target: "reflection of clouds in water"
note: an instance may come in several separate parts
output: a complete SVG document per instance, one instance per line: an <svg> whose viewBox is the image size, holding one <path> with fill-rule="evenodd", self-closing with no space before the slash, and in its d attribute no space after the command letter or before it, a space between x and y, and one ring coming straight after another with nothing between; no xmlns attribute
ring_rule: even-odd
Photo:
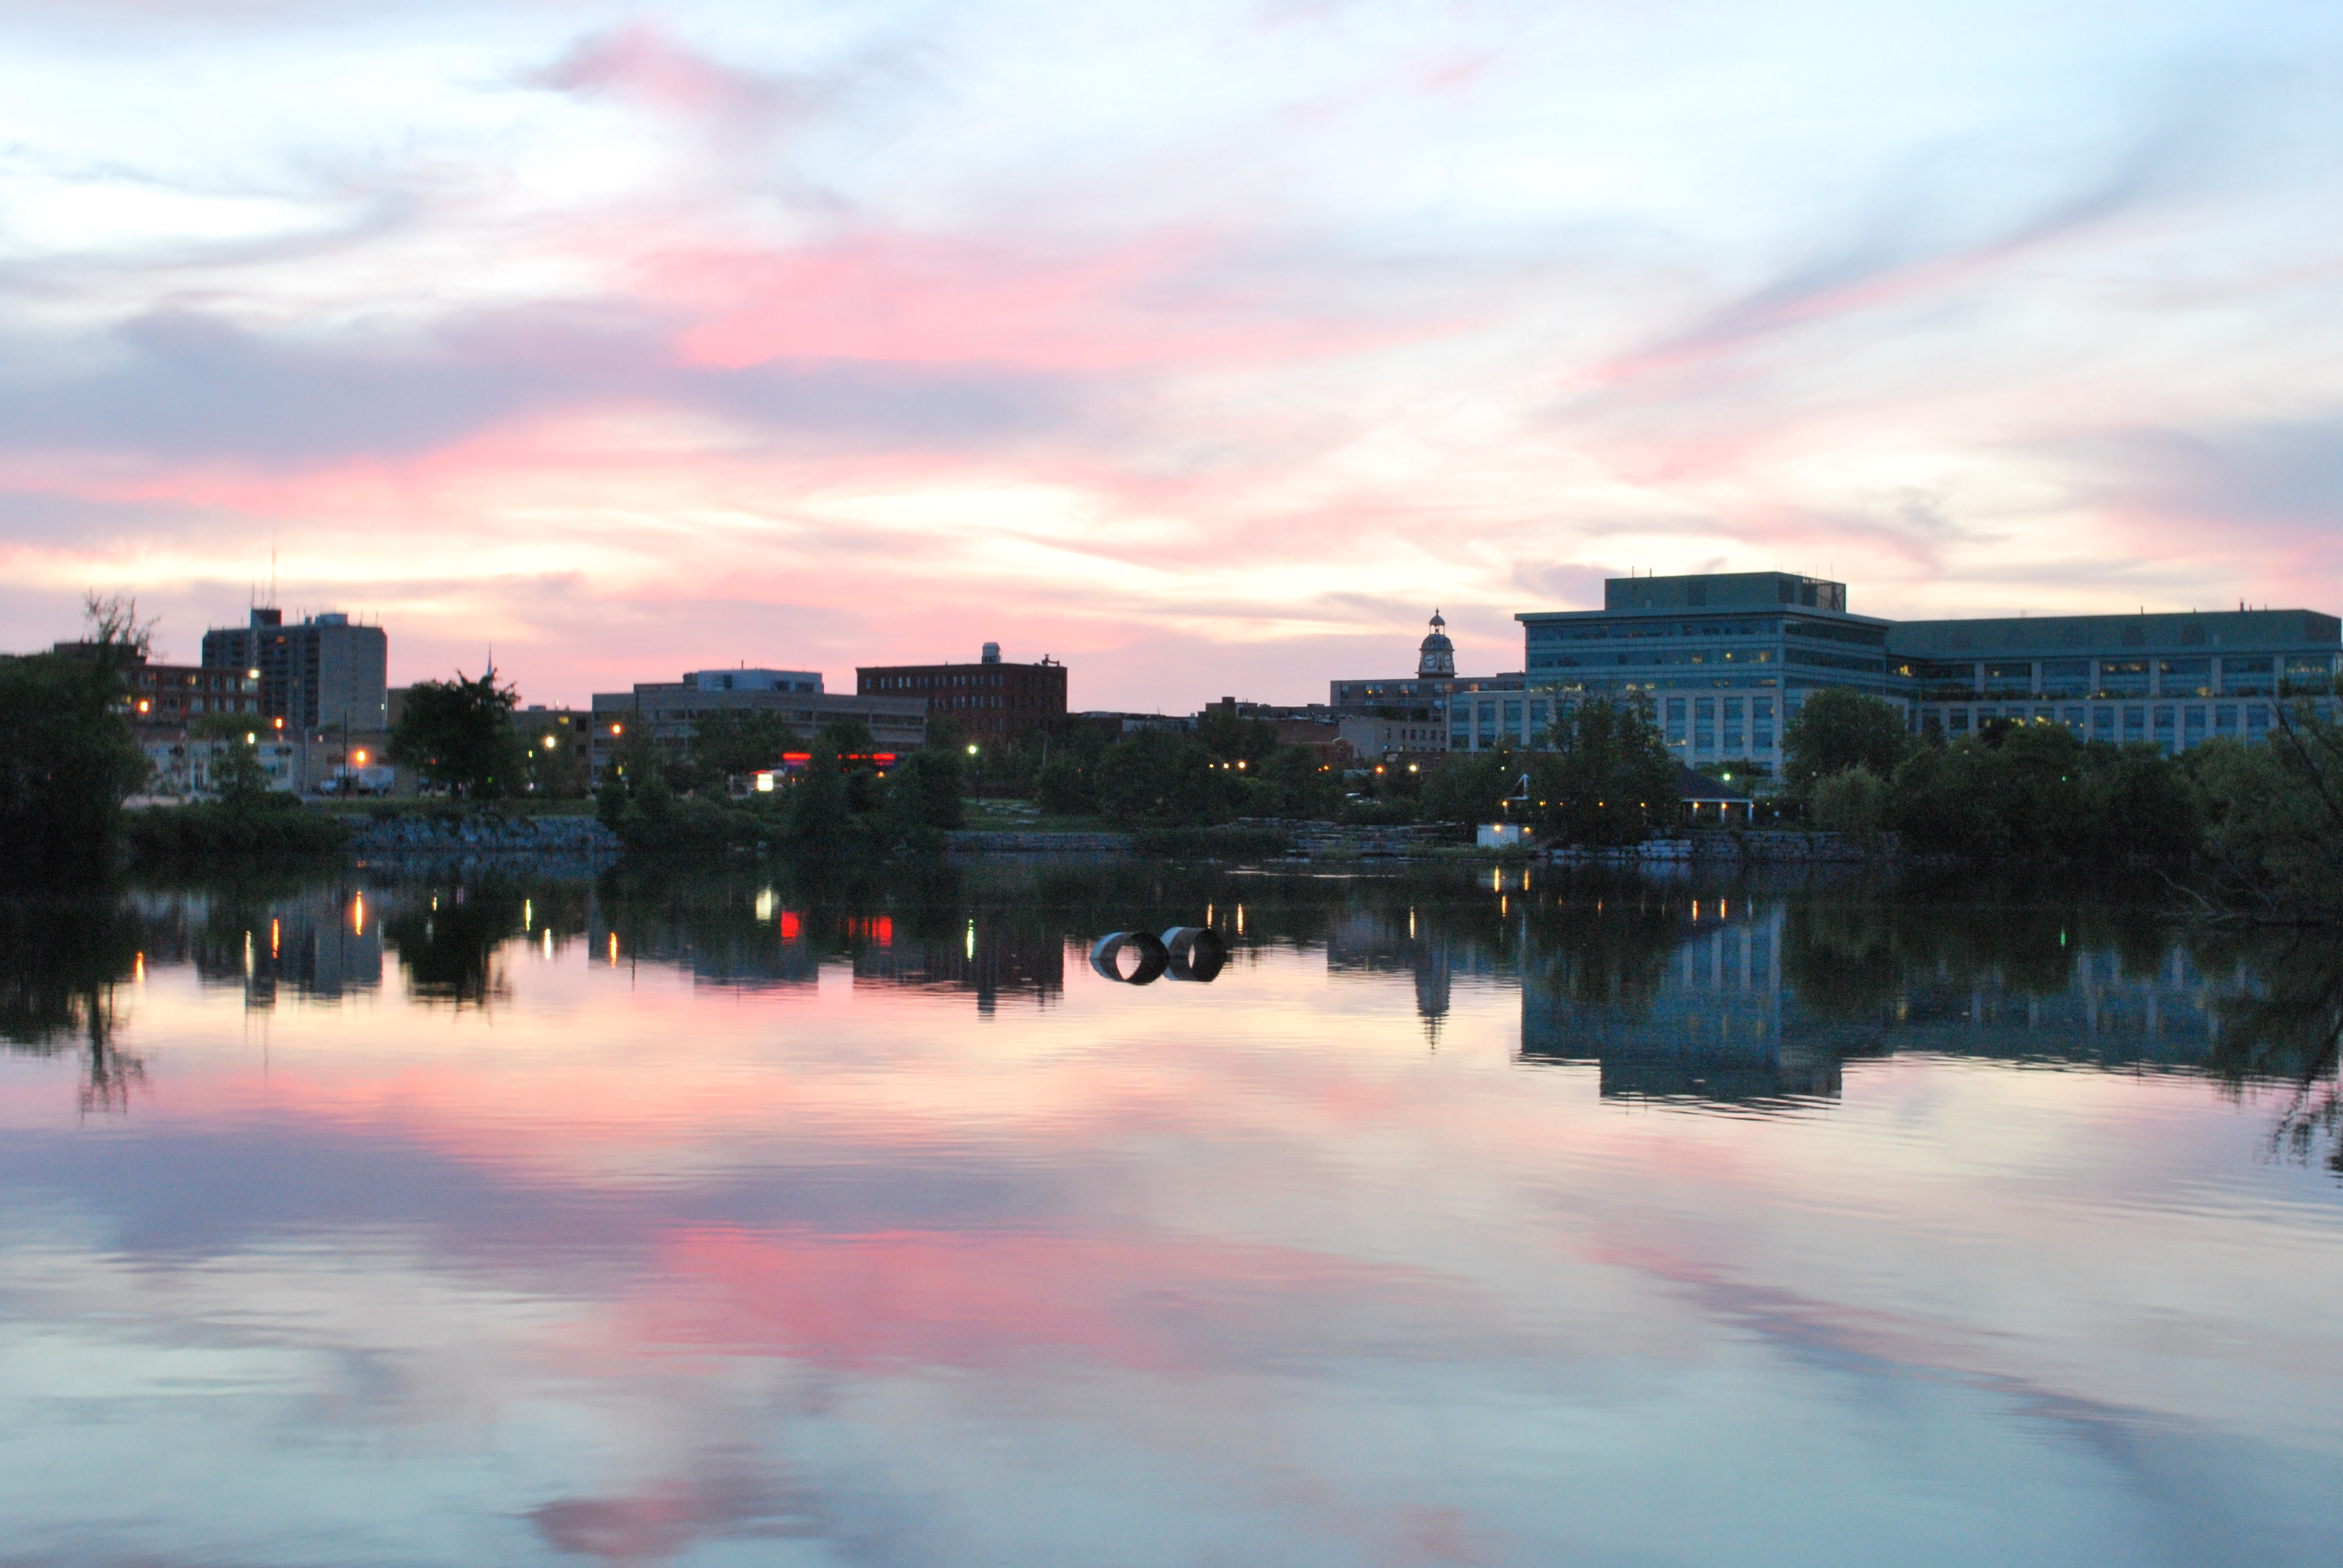
<svg viewBox="0 0 2343 1568"><path fill-rule="evenodd" d="M1689 888L1590 913L1550 885L1466 897L1425 885L1247 886L1238 984L1131 990L1091 975L1067 944L1222 901L1172 879L1152 905L1129 884L1057 902L972 886L932 919L891 884L849 900L640 898L608 885L568 906L525 890L496 1008L281 1007L257 1037L240 1001L171 965L151 972L124 1030L157 1083L106 1137L87 1137L38 1061L0 1068L0 1177L16 1199L0 1245L0 1504L54 1555L106 1521L108 1540L248 1561L354 1559L658 1561L807 1543L842 1561L1743 1561L1793 1542L1801 1561L1875 1561L1884 1543L1983 1562L2021 1532L2046 1561L2207 1561L2230 1539L2267 1562L2318 1560L2293 1523L2343 1444L2331 1299L2343 1276L2343 1227L2319 1176L2259 1162L2259 1128L2193 1076L2034 1071L1942 1052L2132 1060L2137 1041L2199 1037L2090 1025L2058 997L2202 990L2211 955L2047 963L2034 927L1936 939L1924 916L1845 916L1810 940L1816 906L1740 892L1693 920ZM1889 1053L1855 1059L1819 1117L1654 1116L1577 1058L1523 1070L1534 1010L1663 1038L1769 997L1781 1040L1875 1019ZM1797 948L1893 960L1845 965L1830 1009L1797 1000ZM804 983L717 984L796 945ZM1435 1054L1418 1008L1425 972L1451 978ZM982 987L1056 955L1055 991ZM128 1443L142 1456L137 1510L114 1487ZM608 963L602 931L674 956ZM588 940L528 942L548 918Z"/></svg>

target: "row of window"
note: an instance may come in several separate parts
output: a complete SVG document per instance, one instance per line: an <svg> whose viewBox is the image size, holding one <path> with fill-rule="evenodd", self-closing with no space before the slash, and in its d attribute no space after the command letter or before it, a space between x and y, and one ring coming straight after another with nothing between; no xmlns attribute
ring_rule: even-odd
<svg viewBox="0 0 2343 1568"><path fill-rule="evenodd" d="M1772 750L1775 744L1775 699L1766 698L1671 698L1665 700L1664 720L1665 739L1673 747L1688 747L1694 751Z"/></svg>
<svg viewBox="0 0 2343 1568"><path fill-rule="evenodd" d="M1975 733L1994 720L2064 724L2080 739L2125 743L2152 739L2168 750L2177 750L2211 737L2261 739L2273 723L2270 707L2263 704L2157 705L1977 708L1925 709L1916 719L1923 731L1934 726L1951 739Z"/></svg>
<svg viewBox="0 0 2343 1568"><path fill-rule="evenodd" d="M1616 666L1683 666L1771 664L1775 651L1770 648L1696 648L1686 649L1658 649L1646 652L1621 653L1609 662ZM1572 668L1600 666L1601 656L1583 656L1573 654L1538 653L1529 655L1530 668Z"/></svg>
<svg viewBox="0 0 2343 1568"><path fill-rule="evenodd" d="M1782 628L1780 621L1769 619L1718 623L1648 622L1532 624L1526 628L1526 641L1531 644L1562 641L1604 640L1612 638L1654 638L1772 636Z"/></svg>
<svg viewBox="0 0 2343 1568"><path fill-rule="evenodd" d="M930 690L1002 687L1006 683L1003 671L978 671L947 675L878 676L866 678L863 683L865 693L889 691L923 692Z"/></svg>

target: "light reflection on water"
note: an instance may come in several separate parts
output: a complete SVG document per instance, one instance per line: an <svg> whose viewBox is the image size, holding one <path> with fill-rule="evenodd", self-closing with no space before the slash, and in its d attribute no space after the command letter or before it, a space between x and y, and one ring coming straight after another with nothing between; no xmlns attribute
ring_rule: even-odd
<svg viewBox="0 0 2343 1568"><path fill-rule="evenodd" d="M55 1562L2278 1563L2318 1561L2343 1452L2343 1192L2331 1168L2336 964L2315 944L2174 933L2141 907L1938 894L1470 875L1312 878L1145 867L986 868L809 888L784 879L429 881L363 871L337 885L137 895L119 904L8 908L0 934L0 1152L13 1201L0 1224L0 1487L17 1558ZM1212 984L1116 985L1083 961L1099 934L1209 920L1235 950Z"/></svg>

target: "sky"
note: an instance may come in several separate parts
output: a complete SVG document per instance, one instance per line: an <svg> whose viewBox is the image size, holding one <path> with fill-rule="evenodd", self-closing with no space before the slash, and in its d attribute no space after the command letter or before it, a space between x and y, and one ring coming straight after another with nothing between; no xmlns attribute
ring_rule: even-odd
<svg viewBox="0 0 2343 1568"><path fill-rule="evenodd" d="M1403 673L1436 606L1470 674L1522 668L1516 611L1595 607L1607 575L1785 568L1846 580L1855 611L1903 617L2343 603L2343 13L2318 4L561 4L555 0L0 0L0 648L72 635L84 592L134 594L176 659L268 588L289 614L342 609L387 625L394 684L497 664L529 702L560 703L717 665L816 668L847 690L856 664L1051 656L1068 664L1073 707L1181 711L1218 697L1322 701L1330 678Z"/></svg>

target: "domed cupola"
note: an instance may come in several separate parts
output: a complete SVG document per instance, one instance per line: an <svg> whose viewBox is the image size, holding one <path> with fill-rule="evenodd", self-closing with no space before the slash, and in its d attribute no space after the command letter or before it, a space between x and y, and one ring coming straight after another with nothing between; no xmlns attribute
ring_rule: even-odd
<svg viewBox="0 0 2343 1568"><path fill-rule="evenodd" d="M1444 633L1445 621L1436 609L1430 622L1432 630L1421 643L1418 677L1453 677L1456 674L1453 642Z"/></svg>

